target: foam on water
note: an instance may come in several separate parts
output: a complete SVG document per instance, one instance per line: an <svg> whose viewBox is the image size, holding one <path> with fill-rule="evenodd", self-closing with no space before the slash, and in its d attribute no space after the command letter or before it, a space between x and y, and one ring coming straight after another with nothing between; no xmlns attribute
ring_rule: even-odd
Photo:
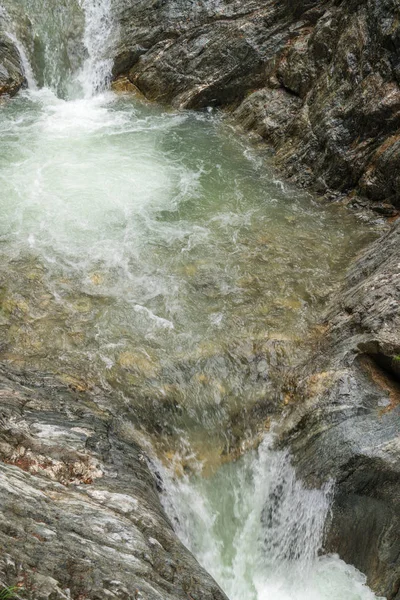
<svg viewBox="0 0 400 600"><path fill-rule="evenodd" d="M30 368L48 369L84 387L86 378L112 389L114 399L129 407L145 439L182 447L199 471L197 476L177 478L165 470L164 504L182 539L225 590L231 600L373 600L362 575L335 557L319 557L331 490L306 490L296 479L287 453L273 451L268 437L258 451L214 470L212 477L204 477L192 445L219 453L242 406L255 407L271 393L265 350L270 339L294 339L304 333L349 260L369 236L368 228L338 206L324 207L273 178L263 152L241 140L213 114L173 113L106 91L112 71L109 48L118 33L113 25L111 0L68 0L48 6L45 0L3 0L28 9L40 51L31 70L28 55L11 29L9 34L18 47L31 88L5 106L0 115L0 230L1 288L0 325L8 336L0 359ZM83 14L85 58L75 57L76 35ZM36 89L35 74L43 89Z"/></svg>
<svg viewBox="0 0 400 600"><path fill-rule="evenodd" d="M182 541L197 557L200 563L212 574L231 600L373 600L375 596L366 585L366 577L334 555L320 556L333 482L321 490L307 490L296 478L288 453L271 449L272 437L266 436L257 453L252 452L235 463L224 465L211 479L200 476L177 478L158 465L164 475L165 487L163 503Z"/></svg>
<svg viewBox="0 0 400 600"><path fill-rule="evenodd" d="M4 132L13 135L19 127L19 135L27 136L26 148L19 148L18 165L12 163L1 171L4 188L14 200L7 205L3 226L8 228L13 220L17 228L12 238L21 249L29 237L30 247L45 255L50 248L61 259L75 260L78 264L101 261L109 266L120 264L121 253L128 248L134 254L143 235L144 222L148 223L152 212L173 207L175 200L174 192L179 193L180 183L187 191L189 174L169 162L155 146L151 137L146 138L146 131L156 132L158 123L139 118L135 126L131 114L108 110L115 98L111 95L98 96L92 100L83 99L66 102L55 97L50 90L45 89L29 95L41 110L37 119L11 124L12 131ZM118 143L118 134L135 136L136 131L141 134L140 149L132 145L124 150ZM178 119L170 118L170 126L176 125ZM22 180L16 166L22 170L24 174ZM169 126L163 121L161 130ZM90 255L85 252L90 247Z"/></svg>

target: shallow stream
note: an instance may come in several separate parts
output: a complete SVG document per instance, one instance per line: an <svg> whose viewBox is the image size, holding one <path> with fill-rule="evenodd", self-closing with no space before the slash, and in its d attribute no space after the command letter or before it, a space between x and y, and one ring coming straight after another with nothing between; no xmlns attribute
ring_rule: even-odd
<svg viewBox="0 0 400 600"><path fill-rule="evenodd" d="M330 294L339 283L351 258L374 236L369 223L338 205L329 205L278 180L272 169L266 150L242 136L216 112L178 112L149 104L135 95L107 91L111 63L100 47L103 29L112 27L111 8L107 2L65 2L62 11L49 11L46 23L38 20L44 2L36 0L30 6L37 39L32 49L20 38L30 88L0 107L0 331L0 359L16 366L50 371L77 390L100 387L113 393L115 411L124 411L154 452L167 483L163 501L182 539L222 586L231 600L366 600L373 597L360 574L334 557L318 557L331 490L307 491L295 479L288 455L271 450L269 428L281 401L272 375L295 358L298 342L314 328ZM64 24L79 23L86 60L66 61L68 39ZM13 11L20 3L6 1L11 37L19 35Z"/></svg>

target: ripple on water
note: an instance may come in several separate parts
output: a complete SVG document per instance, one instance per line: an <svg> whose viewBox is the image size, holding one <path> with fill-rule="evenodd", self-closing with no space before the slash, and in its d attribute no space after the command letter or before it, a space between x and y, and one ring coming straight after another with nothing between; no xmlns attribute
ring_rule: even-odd
<svg viewBox="0 0 400 600"><path fill-rule="evenodd" d="M113 400L137 436L140 431L151 438L162 461L179 478L165 478L180 503L181 536L229 593L231 600L314 600L368 600L372 597L361 575L334 557L317 558L319 535L313 536L312 567L308 580L296 578L286 560L277 571L272 546L259 538L260 522L266 516L277 458L263 444L256 460L252 453L234 463L230 461L260 443L282 401L278 391L285 368L295 357L299 342L307 334L350 260L372 235L370 227L339 206L323 204L275 180L262 151L242 140L215 115L170 112L125 96L104 93L93 98L65 102L46 89L22 94L0 112L1 149L0 300L1 358L19 366L52 371L78 392L100 386L113 391ZM316 500L317 511L309 521L321 528L327 509L326 496L303 492L293 480L287 460L284 464L288 498L295 493L297 515L309 516L302 503ZM284 523L276 522L273 539L285 540Z"/></svg>
<svg viewBox="0 0 400 600"><path fill-rule="evenodd" d="M7 328L3 359L63 373L89 385L102 384L117 390L146 429L180 438L182 429L214 428L220 451L225 453L239 434L238 430L227 443L220 424L228 425L233 417L267 423L275 400L271 372L279 362L289 361L298 340L304 336L352 257L372 234L368 226L338 206L326 206L274 179L262 151L238 138L216 115L173 112L108 92L89 99L64 101L46 89L26 91L1 112L2 150L0 157L1 199L2 319ZM143 357L152 364L150 371L143 367ZM128 365L120 356L135 355ZM248 399L244 415L242 398Z"/></svg>

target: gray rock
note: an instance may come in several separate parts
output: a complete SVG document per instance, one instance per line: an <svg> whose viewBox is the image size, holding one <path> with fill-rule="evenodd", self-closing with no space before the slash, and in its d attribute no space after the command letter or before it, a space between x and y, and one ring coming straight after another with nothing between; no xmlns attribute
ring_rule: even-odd
<svg viewBox="0 0 400 600"><path fill-rule="evenodd" d="M243 101L234 113L234 116L246 129L254 131L276 148L280 146L288 130L288 128L298 111L301 105L300 99L295 96L288 94L284 89L280 88L276 89L264 88L253 93Z"/></svg>
<svg viewBox="0 0 400 600"><path fill-rule="evenodd" d="M336 482L331 521L327 533L325 549L334 552L367 574L369 585L379 594L391 600L400 598L400 540L398 534L400 524L400 303L400 221L391 230L372 245L350 270L344 287L333 301L325 326L324 339L298 375L298 383L291 407L283 422L282 440L290 442L294 460L299 474L309 485L318 486L332 477Z"/></svg>
<svg viewBox="0 0 400 600"><path fill-rule="evenodd" d="M354 190L380 211L393 212L400 207L399 163L400 87L400 24L397 0L376 0L340 2L329 0L325 2L292 0L284 2L249 0L243 2L207 0L201 3L184 0L126 3L121 0L113 0L120 40L115 49L115 76L126 75L148 98L180 107L200 108L210 105L236 106L243 101L235 116L247 129L253 129L276 147L276 163L299 184L317 186L319 191L337 191L348 195Z"/></svg>
<svg viewBox="0 0 400 600"><path fill-rule="evenodd" d="M162 483L151 474L147 464L148 459L135 440L135 429L122 415L117 419L99 407L97 394L76 393L47 376L37 374L13 374L0 367L0 503L2 508L0 516L0 583L4 585L23 585L22 597L28 599L106 598L182 600L223 600L225 596L212 579L178 540L160 504L157 489Z"/></svg>
<svg viewBox="0 0 400 600"><path fill-rule="evenodd" d="M0 8L0 97L3 95L14 96L25 83L25 76L24 76L19 53L11 38L6 34L6 19Z"/></svg>

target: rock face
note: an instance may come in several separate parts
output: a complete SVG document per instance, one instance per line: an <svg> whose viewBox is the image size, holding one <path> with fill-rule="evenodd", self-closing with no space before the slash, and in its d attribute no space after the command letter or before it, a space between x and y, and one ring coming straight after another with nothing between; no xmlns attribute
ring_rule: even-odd
<svg viewBox="0 0 400 600"><path fill-rule="evenodd" d="M178 540L160 504L156 487L158 483L148 468L145 456L136 443L134 427L121 417L116 418L106 409L109 399L96 394L92 397L85 393L77 393L46 376L8 374L0 367L0 503L2 507L0 517L0 585L23 585L22 597L39 599L86 598L95 599L114 598L130 600L144 598L151 600L224 600L225 596L214 582Z"/></svg>
<svg viewBox="0 0 400 600"><path fill-rule="evenodd" d="M314 367L304 367L295 391L291 390L291 399L303 397L301 404L293 403L284 423L283 440L290 441L298 473L311 485L318 485L332 477L336 482L331 522L327 533L326 550L336 552L345 560L367 574L369 585L379 594L392 600L400 598L400 439L400 221L388 233L372 245L364 256L353 265L344 288L332 305L317 357L309 361Z"/></svg>
<svg viewBox="0 0 400 600"><path fill-rule="evenodd" d="M113 0L113 13L120 35L114 50L114 78L124 76L150 99L188 108L230 107L234 116L246 129L256 132L274 147L276 163L300 185L314 185L320 192L334 191L367 199L377 209L386 213L400 207L400 10L398 0L205 0L199 4L189 0L140 0L133 2ZM177 539L161 507L154 479L128 419L112 415L109 398L87 392L77 393L45 376L13 375L0 368L1 419L0 426L0 549L0 585L23 584L25 599L89 598L223 600L224 594ZM343 291L335 298L325 324L324 337L287 392L288 410L281 433L282 443L290 442L299 475L313 486L335 477L337 487L325 546L367 574L370 587L390 600L400 600L400 439L400 224L396 225L352 267ZM0 94L14 95L24 83L20 54L0 23Z"/></svg>
<svg viewBox="0 0 400 600"><path fill-rule="evenodd" d="M11 96L15 95L24 84L25 81L18 51L12 41L6 35L2 27L2 16L0 11L0 96L5 95Z"/></svg>
<svg viewBox="0 0 400 600"><path fill-rule="evenodd" d="M400 140L398 131L400 124L400 8L396 0L284 0L207 1L200 3L184 0L126 3L122 0L114 0L115 19L119 25L120 44L115 51L114 76L126 75L148 98L182 107L201 108L210 105L238 106L234 116L247 128L254 130L275 147L277 164L300 184L313 185L321 192L334 190L346 195L355 190L360 197L366 197L379 211L390 212L400 207Z"/></svg>

